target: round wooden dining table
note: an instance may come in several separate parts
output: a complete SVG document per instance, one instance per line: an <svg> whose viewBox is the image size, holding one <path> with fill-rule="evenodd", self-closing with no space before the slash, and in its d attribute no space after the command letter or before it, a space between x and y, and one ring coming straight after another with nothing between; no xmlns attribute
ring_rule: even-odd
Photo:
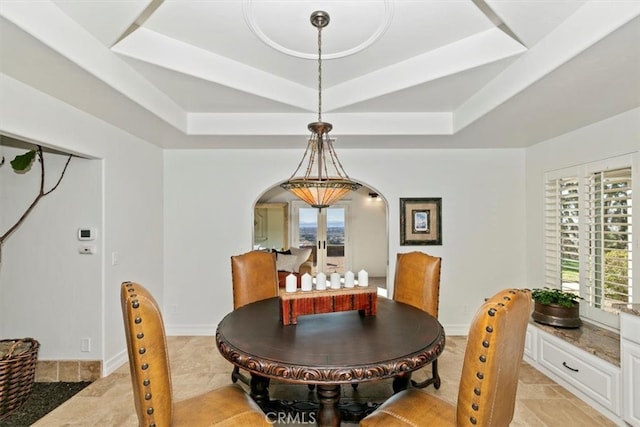
<svg viewBox="0 0 640 427"><path fill-rule="evenodd" d="M339 426L341 414L338 407L341 384L353 384L395 377L394 390L406 387L412 372L433 361L444 351L445 341L444 329L437 319L423 311L408 305L380 297L376 315L364 316L357 311L351 311L299 316L297 324L284 326L281 321L279 298L275 297L249 304L230 313L219 323L216 334L217 346L222 356L237 366L252 373L251 395L263 409L269 407L268 385L270 379L317 386L319 407L315 418L319 426Z"/></svg>

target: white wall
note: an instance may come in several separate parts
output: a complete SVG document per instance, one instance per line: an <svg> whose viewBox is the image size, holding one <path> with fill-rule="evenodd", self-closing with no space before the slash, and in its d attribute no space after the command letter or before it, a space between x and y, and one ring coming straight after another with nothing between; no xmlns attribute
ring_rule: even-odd
<svg viewBox="0 0 640 427"><path fill-rule="evenodd" d="M22 224L8 239L3 246L3 258L0 267L0 336L12 338L31 337L37 338L41 345L40 358L45 359L100 359L102 351L101 334L101 259L99 255L80 255L78 249L81 244L102 245L102 235L92 242L80 242L77 238L77 227L100 227L102 207L101 189L102 169L101 161L73 158L58 188L39 202ZM16 222L38 193L40 181L40 168L37 160L28 173L14 173L8 163L17 154L24 154L26 150L3 147L7 162L0 170L0 192L2 203L2 217L0 233L4 233ZM45 191L54 187L68 157L45 152L46 180ZM80 338L91 338L91 352L80 352ZM55 316L39 316L43 312L49 312L55 307ZM59 333L62 326L67 333Z"/></svg>
<svg viewBox="0 0 640 427"><path fill-rule="evenodd" d="M162 150L1 74L0 91L4 100L0 105L0 133L86 156L97 160L73 161L62 185L34 213L34 217L11 237L4 248L4 259L0 267L0 308L1 334L8 337L19 337L28 333L43 343L39 355L39 359L104 359L107 372L126 360L124 336L119 298L120 283L125 280L137 280L148 286L162 303L163 276L162 265L163 231L162 190ZM80 224L97 226L99 234L98 252L95 256L79 255L76 251L78 242L73 233ZM9 193L7 184L0 186L3 219L2 224L10 223L11 212L22 207L5 204ZM89 354L80 352L80 337L92 337L92 350ZM112 252L119 252L119 265L111 266ZM76 192L89 196L88 205Z"/></svg>
<svg viewBox="0 0 640 427"><path fill-rule="evenodd" d="M640 151L640 109L635 109L533 146L527 150L526 161L526 207L527 263L527 287L534 288L544 286L543 218L544 210L544 173L550 171ZM640 187L640 182L634 180L634 194Z"/></svg>
<svg viewBox="0 0 640 427"><path fill-rule="evenodd" d="M360 193L356 193L351 197L350 220L350 227L349 231L351 252L350 257L351 268L357 277L357 272L362 269L368 272L370 277L387 276L387 258L388 254L387 233L387 206L382 197L372 199Z"/></svg>
<svg viewBox="0 0 640 427"><path fill-rule="evenodd" d="M503 287L524 285L525 264L525 185L524 150L343 150L338 153L350 177L376 188L389 204L389 273L394 274L396 252L419 250L443 257L440 319L450 332L466 333L470 318L482 301ZM302 143L298 150L174 150L165 152L165 301L171 301L171 306L165 317L170 334L213 334L220 319L232 309L230 256L250 250L253 225L253 205L263 190L287 178L290 165L298 164ZM443 197L443 245L412 247L399 246L399 197Z"/></svg>

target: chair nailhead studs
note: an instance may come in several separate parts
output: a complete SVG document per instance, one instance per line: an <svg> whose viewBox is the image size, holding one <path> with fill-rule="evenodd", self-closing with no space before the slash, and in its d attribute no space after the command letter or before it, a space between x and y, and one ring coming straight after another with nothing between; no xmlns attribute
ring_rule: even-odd
<svg viewBox="0 0 640 427"><path fill-rule="evenodd" d="M136 324L140 324L142 321L143 320L139 317L136 317L134 320L134 321Z"/></svg>
<svg viewBox="0 0 640 427"><path fill-rule="evenodd" d="M142 339L144 337L144 333L140 332L138 333L136 334L138 335L136 335L138 339Z"/></svg>
<svg viewBox="0 0 640 427"><path fill-rule="evenodd" d="M156 427L156 424L154 423L152 423L148 426L151 427Z"/></svg>
<svg viewBox="0 0 640 427"><path fill-rule="evenodd" d="M481 372L477 372L476 375L477 378L481 380L484 378L483 373Z"/></svg>
<svg viewBox="0 0 640 427"><path fill-rule="evenodd" d="M139 308L139 301L137 300L133 300L132 303L132 307L136 309Z"/></svg>
<svg viewBox="0 0 640 427"><path fill-rule="evenodd" d="M150 393L146 393L145 396L145 400L151 400L152 396L152 394Z"/></svg>
<svg viewBox="0 0 640 427"><path fill-rule="evenodd" d="M154 411L153 407L148 407L146 412L147 412L148 415L152 415L154 412Z"/></svg>
<svg viewBox="0 0 640 427"><path fill-rule="evenodd" d="M494 316L496 312L496 309L494 308L492 308L488 310L489 317L490 316Z"/></svg>
<svg viewBox="0 0 640 427"><path fill-rule="evenodd" d="M478 388L474 388L474 394L478 396L482 395L481 394L481 390Z"/></svg>
<svg viewBox="0 0 640 427"><path fill-rule="evenodd" d="M493 327L490 325L489 324L486 328L486 330L488 333L492 333L493 331Z"/></svg>
<svg viewBox="0 0 640 427"><path fill-rule="evenodd" d="M141 369L144 370L148 369L148 365L147 363L143 363L141 366Z"/></svg>
<svg viewBox="0 0 640 427"><path fill-rule="evenodd" d="M488 348L489 346L489 342L486 340L482 342L483 347Z"/></svg>
<svg viewBox="0 0 640 427"><path fill-rule="evenodd" d="M475 411L478 411L479 407L477 403L473 403L472 405L472 409Z"/></svg>
<svg viewBox="0 0 640 427"><path fill-rule="evenodd" d="M480 355L479 358L480 362L485 363L487 359L485 355Z"/></svg>
<svg viewBox="0 0 640 427"><path fill-rule="evenodd" d="M140 347L142 348L139 348L138 352L140 353L138 354L142 354L146 353L146 349L144 347Z"/></svg>
<svg viewBox="0 0 640 427"><path fill-rule="evenodd" d="M144 387L145 386L149 386L150 385L150 381L149 379L145 379L143 382Z"/></svg>
<svg viewBox="0 0 640 427"><path fill-rule="evenodd" d="M477 423L477 421L475 417L470 417L470 420L471 424L476 425Z"/></svg>

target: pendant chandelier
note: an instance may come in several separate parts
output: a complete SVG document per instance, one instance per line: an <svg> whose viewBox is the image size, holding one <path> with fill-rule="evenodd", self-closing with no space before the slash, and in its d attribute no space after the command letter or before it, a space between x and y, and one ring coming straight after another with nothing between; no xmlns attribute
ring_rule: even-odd
<svg viewBox="0 0 640 427"><path fill-rule="evenodd" d="M322 121L322 66L321 31L323 27L327 26L330 20L328 13L321 11L314 11L310 18L312 25L318 29L318 121L307 124L308 129L311 133L304 155L297 168L288 180L280 185L311 206L320 209L328 207L342 198L351 191L357 190L361 185L349 179L340 162L333 146L334 140L328 136L333 124ZM308 156L308 162L303 176L296 176L301 169Z"/></svg>

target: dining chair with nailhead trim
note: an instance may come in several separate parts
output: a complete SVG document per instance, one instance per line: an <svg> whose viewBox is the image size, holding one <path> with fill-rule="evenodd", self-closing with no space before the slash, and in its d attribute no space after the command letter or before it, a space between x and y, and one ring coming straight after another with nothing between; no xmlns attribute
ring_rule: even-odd
<svg viewBox="0 0 640 427"><path fill-rule="evenodd" d="M531 296L529 290L507 289L496 294L482 305L472 321L469 331L458 392L457 405L453 405L436 396L415 388L411 388L395 394L359 423L363 427L437 426L508 426L513 419L519 372L522 361L526 331L531 309Z"/></svg>
<svg viewBox="0 0 640 427"><path fill-rule="evenodd" d="M437 318L438 316L441 264L442 259L419 251L397 254L396 271L394 279L394 287L393 300L408 304L426 312ZM412 380L411 384L415 387L424 388L433 383L435 389L440 389L441 381L438 371L438 359L431 362L432 372L431 377L419 383Z"/></svg>
<svg viewBox="0 0 640 427"><path fill-rule="evenodd" d="M242 254L231 256L231 263L234 310L251 303L278 296L278 278L275 253L256 250ZM251 385L251 379L247 376L240 372L239 367L235 366L232 372L232 382L236 383L239 379L244 384Z"/></svg>
<svg viewBox="0 0 640 427"><path fill-rule="evenodd" d="M134 401L140 426L151 427L186 426L192 427L203 426L268 426L272 425L260 408L239 385L229 385L212 390L181 401L174 401L172 387L170 367L165 331L161 312L154 298L144 286L133 282L123 282L121 286L121 301L127 345Z"/></svg>

